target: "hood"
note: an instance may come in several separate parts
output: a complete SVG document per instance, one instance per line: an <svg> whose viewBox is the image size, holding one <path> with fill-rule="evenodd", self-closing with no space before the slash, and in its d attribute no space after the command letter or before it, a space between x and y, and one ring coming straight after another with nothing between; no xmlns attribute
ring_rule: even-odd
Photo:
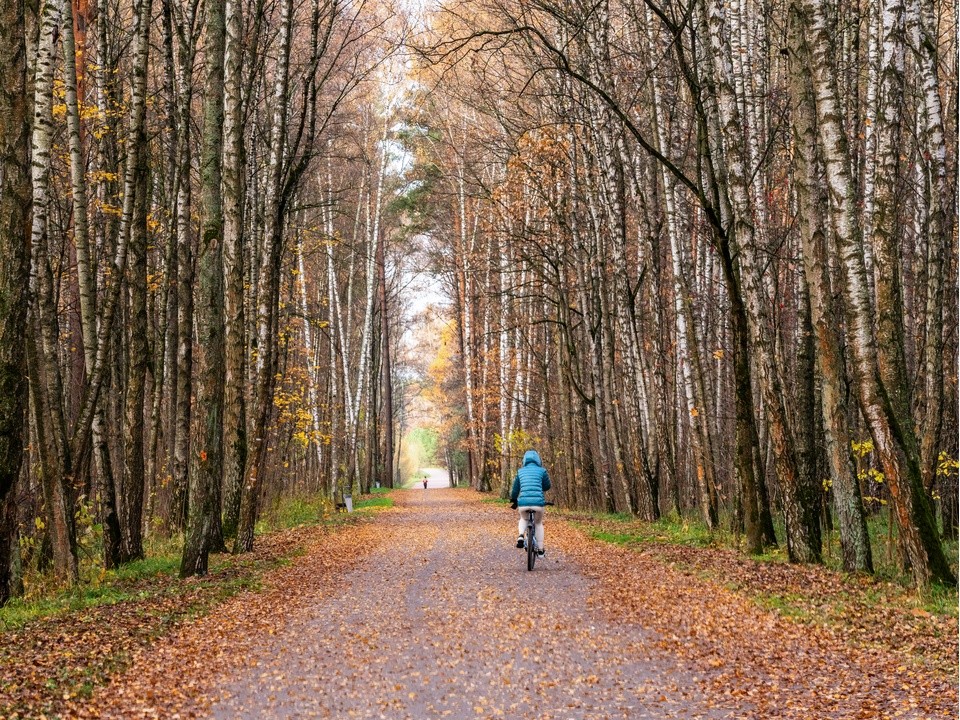
<svg viewBox="0 0 960 720"><path fill-rule="evenodd" d="M529 450L524 453L523 459L523 465L525 466L529 464L535 464L542 467L541 459L537 451L533 450Z"/></svg>

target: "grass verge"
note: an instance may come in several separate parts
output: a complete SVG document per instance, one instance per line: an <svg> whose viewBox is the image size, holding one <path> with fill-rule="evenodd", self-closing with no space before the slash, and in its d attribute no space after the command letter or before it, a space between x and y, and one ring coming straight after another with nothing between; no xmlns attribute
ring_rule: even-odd
<svg viewBox="0 0 960 720"><path fill-rule="evenodd" d="M392 497L381 495L373 495L368 497L361 497L354 505L354 510L363 510L379 508L386 508L393 507L394 501Z"/></svg>

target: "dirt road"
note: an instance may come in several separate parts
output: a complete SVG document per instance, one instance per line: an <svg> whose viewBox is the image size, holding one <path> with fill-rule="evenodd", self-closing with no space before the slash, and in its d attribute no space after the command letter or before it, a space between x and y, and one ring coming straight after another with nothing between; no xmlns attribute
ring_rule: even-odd
<svg viewBox="0 0 960 720"><path fill-rule="evenodd" d="M515 536L512 513L500 507L463 504L465 493L439 490L435 492L410 492L401 498L401 510L379 518L385 532L404 538L373 554L363 568L351 575L347 591L296 619L265 647L256 669L226 686L226 697L211 708L212 717L453 718L502 717L579 718L712 717L690 686L696 686L684 668L649 653L649 637L637 626L620 627L607 621L589 607L591 583L558 551L532 573L526 571L520 552L511 546ZM263 677L270 689L263 693Z"/></svg>
<svg viewBox="0 0 960 720"><path fill-rule="evenodd" d="M890 680L878 655L860 662L833 643L742 603L721 589L659 566L638 553L595 543L556 519L547 523L547 558L529 573L514 543L516 526L513 512L501 505L482 503L470 490L395 491L396 506L350 532L367 554L346 573L331 568L320 545L278 576L276 588L236 599L148 654L102 696L108 717L169 717L174 708L184 716L223 718L533 718L573 720L629 718L941 717L916 710L919 694L883 704ZM620 589L639 582L639 600L619 598ZM713 637L725 633L735 637L732 649ZM714 614L722 629L710 631Z"/></svg>

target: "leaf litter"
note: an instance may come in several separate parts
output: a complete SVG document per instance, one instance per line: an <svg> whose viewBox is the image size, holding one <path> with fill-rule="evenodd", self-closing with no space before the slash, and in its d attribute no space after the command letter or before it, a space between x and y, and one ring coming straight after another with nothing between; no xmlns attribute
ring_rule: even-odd
<svg viewBox="0 0 960 720"><path fill-rule="evenodd" d="M872 603L856 594L868 591L824 569L757 563L721 550L665 546L637 550L599 542L555 516L547 522L548 559L528 574L513 542L514 514L464 491L432 490L425 494L397 493L398 507L379 513L375 520L331 532L321 527L298 531L306 553L263 577L263 591L239 593L200 618L175 621L175 630L159 638L128 631L128 670L105 666L99 672L114 679L91 697L66 697L44 708L65 717L172 718L202 717L447 718L499 718L533 714L545 719L656 718L956 718L956 620ZM49 631L11 667L42 660L38 679L68 653L97 653L114 624L125 627L122 603L67 622L60 637ZM756 603L757 593L785 593L808 614L841 592L849 610L817 623ZM39 717L39 705L30 705L20 716ZM896 629L881 631L872 626L886 621Z"/></svg>
<svg viewBox="0 0 960 720"><path fill-rule="evenodd" d="M754 717L803 718L957 718L957 621L955 616L918 612L908 591L868 578L853 578L819 567L757 562L729 550L654 544L634 548L596 542L580 527L566 526L559 534L565 550L604 588L594 599L611 616L642 624L661 635L660 648L716 671L708 680L713 696L749 698L756 708ZM890 598L885 602L872 600L879 592ZM758 598L774 598L767 608Z"/></svg>

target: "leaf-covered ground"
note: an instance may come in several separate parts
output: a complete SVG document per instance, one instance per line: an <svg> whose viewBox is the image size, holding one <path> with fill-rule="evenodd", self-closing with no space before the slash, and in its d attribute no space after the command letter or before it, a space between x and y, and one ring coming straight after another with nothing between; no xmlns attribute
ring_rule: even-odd
<svg viewBox="0 0 960 720"><path fill-rule="evenodd" d="M907 591L865 578L854 579L820 568L756 562L726 550L658 545L633 548L587 540L589 534L578 528L560 532L562 543L602 588L597 600L609 615L640 623L660 635L659 646L667 652L716 670L706 679L714 697L740 697L754 705L743 717L814 718L957 718L957 616L937 615L921 609Z"/></svg>
<svg viewBox="0 0 960 720"><path fill-rule="evenodd" d="M240 593L186 623L180 601L154 610L181 614L172 631L133 633L120 605L95 610L103 615L66 617L43 632L28 625L15 637L25 650L17 657L6 633L0 639L4 683L11 667L29 688L77 655L115 657L114 643L127 642L132 658L125 671L97 670L113 680L91 696L59 698L48 717L383 718L736 718L954 718L957 710L957 629L955 616L927 613L905 595L901 608L894 589L819 569L755 562L722 550L661 545L621 546L592 539L592 528L548 518L548 558L529 574L514 541L515 514L466 490L395 491L397 505L368 521L332 531L322 527L297 530L291 541L305 552L262 577L261 591ZM39 705L22 705L22 716L38 716Z"/></svg>
<svg viewBox="0 0 960 720"><path fill-rule="evenodd" d="M654 561L689 576L711 581L750 599L759 607L773 611L798 623L829 630L846 643L865 650L876 648L893 650L909 666L945 678L957 676L958 632L956 591L937 590L921 596L916 590L874 577L835 572L821 566L788 564L784 561L757 561L728 548L689 546L670 542L649 525L605 520L580 514L569 514L575 525L593 536L612 538Z"/></svg>
<svg viewBox="0 0 960 720"><path fill-rule="evenodd" d="M235 594L258 590L265 573L275 573L304 551L305 544L317 542L317 537L334 536L326 526L293 528L259 537L255 552L238 557L216 556L210 575L202 579L177 580L175 565L130 581L122 580L99 589L92 600L79 591L45 616L0 631L0 719L75 717L83 712L96 688L129 666L134 657L149 652L158 639L204 614Z"/></svg>
<svg viewBox="0 0 960 720"><path fill-rule="evenodd" d="M512 546L516 527L513 513L483 505L472 492L421 489L398 494L398 507L379 514L375 522L340 537L370 551L358 568L344 573L329 572L338 560L329 547L312 549L292 567L274 575L272 588L257 596L239 596L156 647L88 707L88 716L256 718L314 717L331 718L646 718L739 717L744 703L709 699L687 662L657 649L658 637L641 626L608 616L587 602L595 586L563 552L554 553L532 573L526 572L521 552Z"/></svg>

